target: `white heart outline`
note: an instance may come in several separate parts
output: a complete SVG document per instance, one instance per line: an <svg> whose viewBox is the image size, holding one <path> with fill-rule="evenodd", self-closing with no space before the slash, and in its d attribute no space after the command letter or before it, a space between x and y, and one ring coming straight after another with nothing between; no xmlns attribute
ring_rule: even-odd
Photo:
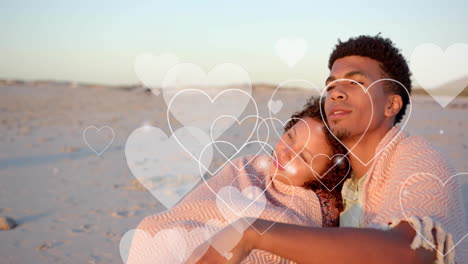
<svg viewBox="0 0 468 264"><path fill-rule="evenodd" d="M231 162L232 160L243 148L251 143L258 142L256 141L250 141L250 140L254 134L257 129L258 125L258 120L263 118L257 115L249 115L240 120L231 115L224 115L217 117L212 123L212 124L210 128L210 137L212 142L211 143L226 160L215 172L211 172L209 169L208 172L212 175L216 174L221 168L225 166L225 164L229 162L237 168L235 164ZM242 146L238 148L236 146L230 142L222 140L214 140L212 135L213 127L217 121L221 118L225 118L223 117L228 117L234 119L235 122L239 125L247 119L253 117L255 117L255 125L252 130L246 141L242 144ZM230 145L236 152L229 158L227 158L224 154L218 147L216 143L224 143ZM259 150L256 155L262 151L260 150ZM267 140L269 136L269 129L268 131L268 135Z"/></svg>
<svg viewBox="0 0 468 264"><path fill-rule="evenodd" d="M246 142L248 142L253 135L256 129L258 124L258 119L261 118L257 115L250 115L246 116L240 120L232 115L222 115L218 117L212 122L210 129L210 138L213 143L215 141L213 137L213 128L217 121L222 118L230 118L232 119L239 125L247 119L253 117L255 117L256 123L255 121L255 125L246 141L244 143L239 149L240 149L244 146Z"/></svg>
<svg viewBox="0 0 468 264"><path fill-rule="evenodd" d="M171 99L167 107L166 115L168 124L168 126L172 134L174 134L174 131L171 124L170 119L170 108L174 99L182 93L187 92L198 92L203 94L204 95L213 103L217 98L225 93L232 92L239 92L243 93L248 96L253 103L255 107L257 116L258 116L258 108L256 103L252 96L248 93L240 89L230 89L224 90L219 93L213 98L207 93L201 90L197 89L185 89L176 93ZM175 137L176 140L183 149L196 161L201 165L203 166L203 164L200 164L200 160L196 159L193 154L188 151L178 139L179 138ZM208 171L208 167L204 169ZM211 128L213 124L213 121L210 127ZM247 107L248 103L246 106Z"/></svg>
<svg viewBox="0 0 468 264"><path fill-rule="evenodd" d="M282 213L278 218L282 218L286 213L290 206L294 201L295 193L295 188L292 188L293 193L290 195L289 196L291 197L290 201ZM270 229L273 225L277 223L276 219L275 221L272 221L273 223L261 232L252 225L250 226L256 231L261 235L262 235ZM270 178L272 178L271 182L266 188L265 186L265 190L273 183L274 179L277 175L276 173ZM293 186L291 180L287 177L285 177L289 182L290 183L286 185ZM232 185L234 181L237 177L231 181L230 187ZM265 184L265 181L259 181L264 184ZM259 178L255 176L257 179Z"/></svg>
<svg viewBox="0 0 468 264"><path fill-rule="evenodd" d="M334 154L334 155L330 157L331 156L321 153L314 155L314 157L312 157L310 164L310 168L315 175L321 179L323 178L325 174L329 173L329 172L332 168L332 167L326 171L326 172L321 175L315 171L312 167L312 164L315 158L316 158L319 156L324 156L330 160L331 161L337 156L343 156L344 159L345 157L348 161L349 163L349 159L348 159L345 154L339 154L341 153Z"/></svg>
<svg viewBox="0 0 468 264"><path fill-rule="evenodd" d="M373 83L367 88L355 80L343 78L344 79L337 79L333 81L326 85L326 87L322 90L320 98L320 101L322 101L324 97L323 96L324 92L326 92L331 84L341 81L346 81L354 83L360 86L360 87L368 97L371 104L371 115L368 123L366 128L364 132L359 139L351 149L347 148L345 144L339 139L336 136L329 127L328 122L323 122L325 126L332 135L340 144L346 148L348 152L345 154L347 155L351 153L352 155L352 150L357 146L364 137L364 136L367 132L372 122L374 112L373 109L373 103L372 98L368 92L368 90L372 85ZM320 111L322 119L322 120L326 120L326 117L325 117L321 106Z"/></svg>
<svg viewBox="0 0 468 264"><path fill-rule="evenodd" d="M446 189L446 185L451 179L460 175L465 175L465 177L468 177L468 173L464 172L460 172L453 175L448 178L445 182L433 174L431 173L415 173L406 178L400 190L399 198L400 202L400 208L402 211L404 217L408 220L408 216L405 213L405 212L402 201L402 194L408 180L416 175L427 175L437 179L442 186ZM451 251L468 236L468 232L444 254L441 253L433 243L432 243L423 235L411 225L412 228L416 231L417 235L421 236L424 240L428 242L430 246L434 248L438 253L444 257Z"/></svg>
<svg viewBox="0 0 468 264"><path fill-rule="evenodd" d="M112 145L114 138L114 130L109 126L103 126L98 129L97 127L93 126L88 126L83 132L82 136L87 146L98 156L99 156L103 153ZM88 129L89 129L92 128L96 129L96 133L99 133L100 130L106 128L110 129L110 130L112 133L112 138L109 143L102 151L98 153L92 146L90 146L86 139L86 133Z"/></svg>
<svg viewBox="0 0 468 264"><path fill-rule="evenodd" d="M322 100L324 92L326 92L329 86L333 83L339 81L350 81L359 85L363 89L365 94L367 94L370 99L371 105L371 116L366 129L357 142L350 149L339 139L336 136L331 130L327 122L324 122L325 126L336 140L342 144L348 151L346 155L350 154L354 156L361 164L367 167L370 163L374 161L397 137L403 130L406 126L411 116L412 112L412 102L411 95L406 88L402 83L396 80L388 78L383 78L378 80L377 80L370 84L367 88L358 82L354 80L350 79L338 79L331 82L326 86L321 95L320 100ZM360 142L366 134L372 122L374 112L373 111L373 103L372 98L369 94L368 91L372 86L381 81L392 81L398 83L402 87L403 87L405 91L408 95L409 101L407 105L409 108L409 112L405 121L401 127L400 131L398 131L390 141L367 162L365 163L355 155L352 151ZM323 111L321 106L320 112L324 121Z"/></svg>
<svg viewBox="0 0 468 264"><path fill-rule="evenodd" d="M257 200L262 197L265 200L263 204L263 208L259 214L259 217L264 210L266 206L266 202L267 200L265 194L264 196L265 191L261 191L259 195L254 200L250 198L246 199L252 200L240 213L240 214L233 210L231 206L227 204L227 202L218 195L223 189L228 188L233 189L243 196L244 192L244 190L251 187L252 188L256 188L260 190L261 190L261 188L257 186L248 186L244 187L241 191L239 188L232 186L232 182L231 185L222 187L217 193L216 197L226 205L237 217L242 218L246 218L242 216L243 213L255 203L257 203ZM234 204L232 200L232 193L230 189L229 191L229 199L232 205L233 204ZM254 175L250 174L244 174L237 176L254 176L257 178L259 178ZM225 219L229 222L230 222L229 219Z"/></svg>
<svg viewBox="0 0 468 264"><path fill-rule="evenodd" d="M303 79L291 79L289 80L283 81L283 82L278 85L277 85L270 98L268 102L273 101L274 101L273 98L275 96L279 89L283 89L283 85L284 86L288 83L292 83L296 82L297 83L302 82L308 85L314 89L317 93L318 96L319 94L320 96L321 92L317 85L314 83L310 81ZM269 112L269 116L271 119L272 115L272 113L270 110ZM281 110L277 112L279 113ZM275 115L278 113L274 113Z"/></svg>
<svg viewBox="0 0 468 264"><path fill-rule="evenodd" d="M264 150L264 145L270 145L267 143L262 141L256 140L254 141L250 141L246 144L248 145L252 143L258 143L261 145L261 149L248 160L243 166L239 167L232 162L233 156L229 159L228 159L221 153L222 156L226 158L226 161L221 165L213 172L212 173L209 169L205 169L206 167L199 163L201 167L199 166L200 171L200 175L202 175L202 179L204 174L204 173L208 172L211 176L213 176L219 172L222 169L229 163L233 165L236 169L240 170L244 168L245 168L245 166L249 165L252 160L259 156L263 149ZM225 143L229 145L233 148L237 150L237 149L232 143L225 141L216 141L208 144L204 147L200 154L200 158L202 157L206 149L212 145L216 143ZM202 168L202 166L205 171L203 174L201 170ZM242 148L238 150L241 152Z"/></svg>
<svg viewBox="0 0 468 264"><path fill-rule="evenodd" d="M217 197L218 197L217 192L216 193L208 183L204 176L203 177L204 173L200 170L203 168L199 165L200 174L202 179L204 183L213 194ZM253 157L247 161L245 165L244 165L239 169L237 170L240 170L244 168L252 162L259 154L258 153L255 155L253 155ZM260 196L264 194L271 184L272 184L273 180L272 180L258 196L254 199L252 203L256 201ZM268 145L270 148L274 149L268 143L260 141L257 142L265 144L262 146ZM202 157L206 147L201 151L200 155L200 159ZM272 177L272 178L276 177L278 169L279 168L275 168L274 177ZM219 198L228 206L229 206L220 196ZM234 211L231 207L230 210ZM233 167L237 168L237 165ZM263 146L262 149L263 150L264 150Z"/></svg>
<svg viewBox="0 0 468 264"><path fill-rule="evenodd" d="M243 113L248 106L249 102L253 102L256 110L256 115L258 115L258 108L256 102L251 96L252 90L252 82L249 73L240 65L232 63L222 63L214 65L208 72L197 64L185 62L187 63L179 63L170 68L166 73L162 81L163 95L164 102L167 104L167 121L172 131L169 115L173 101L181 94L185 92L197 92L202 94L210 100L211 104L216 101L218 97L227 92L237 91L248 95L249 99L243 107L242 111L239 115ZM217 71L221 69L225 71L224 67L228 67L231 72L235 67L235 71L241 70L243 75L240 81L244 81L240 86L246 89L238 89L230 88L217 93L213 99L207 92L203 91L204 87L210 88L220 86L219 84L209 85L205 83L210 79L212 72L218 73ZM172 72L179 68L186 69L187 66L191 70L195 70L204 76L196 76L201 78L202 84L184 84L180 85L171 83L172 80L177 82L180 72L176 71L174 80L171 79ZM170 95L169 91L173 91L175 90L179 90L174 96ZM198 89L193 88L179 89L187 85L190 87L201 87ZM175 119L185 126L185 124L179 120L178 115L173 115ZM198 127L200 126L191 124L191 126Z"/></svg>
<svg viewBox="0 0 468 264"><path fill-rule="evenodd" d="M216 174L229 163L239 170L243 169L244 167L248 165L250 161L251 161L259 155L262 150L264 150L264 145L268 143L265 142L257 140L256 140L255 141L251 141L247 142L247 144L241 148L237 149L236 146L231 143L227 141L217 141L211 142L204 147L200 155L200 159L204 153L205 149L217 143L224 143L230 146L234 149L236 150L236 152L231 158L227 158L221 151L221 155L226 159L213 173L208 167L204 173L208 172L212 177ZM243 148L252 143L260 143L261 147L257 153L253 155L253 156L246 164L239 168L239 167L231 161L235 158L233 157L238 154ZM202 164L200 164L201 162L198 163L204 167L202 168L207 168Z"/></svg>
<svg viewBox="0 0 468 264"><path fill-rule="evenodd" d="M349 160L346 154L342 154L338 153L333 155L331 157L325 154L321 153L314 155L311 160L310 165L304 162L312 172L316 178L316 180L320 182L329 192L331 192L346 179L351 170L351 168ZM333 164L326 172L321 175L320 175L313 169L312 164L314 160L317 156L325 156L331 161L333 160L335 156L342 156L340 163L344 157L346 159L348 163L348 169L344 177L334 186L331 189L327 186L321 181L325 175L329 173L336 166L341 164L337 162Z"/></svg>
<svg viewBox="0 0 468 264"><path fill-rule="evenodd" d="M251 161L259 155L262 150L265 150L264 145L268 143L260 140L246 141L238 150L235 145L230 142L222 140L217 140L211 142L204 147L200 154L199 160L195 159L200 165L202 165L206 172L200 172L203 178L204 173L208 172L212 176L216 174L228 163L229 163L239 170L243 169ZM205 151L209 146L214 145L216 148L216 143L224 143L230 145L237 152L229 158L226 157L223 152L219 151L222 156L227 160L221 165L213 172L206 167L199 161L203 155ZM252 143L260 143L261 149L243 166L239 168L237 165L232 162L232 160L243 148ZM256 114L256 123L256 124L249 138L249 140L252 136L254 131L257 131L257 139L258 137L258 119L264 119ZM232 116L228 115L223 115L226 116L233 117L234 120L238 122L243 122L246 118L251 116L255 116L255 115L250 115L246 117L240 121L236 118ZM267 141L269 138L269 128L267 127ZM211 128L216 121L218 118L213 121Z"/></svg>
<svg viewBox="0 0 468 264"><path fill-rule="evenodd" d="M259 153L263 150L266 143L260 140L253 140L255 141L248 140L238 149L235 145L230 142L222 140L218 140L214 141L211 137L212 142L206 145L201 152L199 159L192 157L196 161L205 169L205 173L200 172L200 173L204 179L203 175L207 172L212 176L218 173L227 163L231 164L239 170L244 168L249 162L259 155ZM213 173L209 168L209 163L207 167L201 164L200 160L204 153L206 148L212 145L216 146L215 147L226 160L222 165L220 165ZM240 168L235 164L232 161L235 155L237 155L243 148L252 143L260 143L261 149L251 158L248 163ZM256 118L256 124L249 137L249 139L252 137L254 132L257 131L257 139L258 137L258 124L259 124L258 120L263 118L257 115L251 115L245 117L240 121L232 115L224 115L216 118L212 123L210 129L210 133L214 124L219 118L224 117L230 117L235 120L238 124L242 123L246 119L250 117L255 116ZM229 158L226 157L223 152L218 150L216 143L224 143L229 145L237 151ZM269 128L267 127L267 141L269 138ZM254 103L258 113L258 109L255 102Z"/></svg>

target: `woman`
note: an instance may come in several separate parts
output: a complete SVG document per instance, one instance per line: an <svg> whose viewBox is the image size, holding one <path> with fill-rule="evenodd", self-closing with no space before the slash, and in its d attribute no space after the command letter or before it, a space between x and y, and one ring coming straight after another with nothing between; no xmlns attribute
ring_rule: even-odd
<svg viewBox="0 0 468 264"><path fill-rule="evenodd" d="M170 230L175 236L160 239L160 247L153 247L150 251L144 246L143 239L135 236L130 250L129 263L139 263L155 261L159 263L165 262L178 263L194 262L206 252L205 258L219 257L221 261L229 258L229 254L243 238L245 230L257 219L265 219L273 223L277 222L316 227L337 227L339 222L338 216L342 208L340 192L342 183L348 175L349 165L344 157L339 155L345 153L344 149L327 130L321 117L319 99L312 98L308 101L303 110L293 115L285 127L285 131L271 155L247 156L235 160L232 165L224 167L218 174L191 192L175 207L158 215L147 217L140 224L138 229L147 232L150 236L159 238L160 230ZM248 250L249 256L241 263L291 263L289 261L267 252L258 250ZM242 195L235 196L238 200L232 201L231 191L226 195L226 188L245 194L245 190L258 190L245 195L251 199L245 203ZM233 236L223 236L221 240L216 240L216 235L220 230ZM244 203L244 207L237 206Z"/></svg>

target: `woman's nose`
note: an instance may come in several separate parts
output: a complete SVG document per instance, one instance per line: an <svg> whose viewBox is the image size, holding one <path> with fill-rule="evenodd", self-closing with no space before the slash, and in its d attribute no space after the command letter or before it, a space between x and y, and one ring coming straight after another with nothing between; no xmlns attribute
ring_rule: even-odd
<svg viewBox="0 0 468 264"><path fill-rule="evenodd" d="M282 149L277 154L279 159L283 161L284 162L286 162L290 160L292 151L290 150L291 146L285 145L284 145Z"/></svg>

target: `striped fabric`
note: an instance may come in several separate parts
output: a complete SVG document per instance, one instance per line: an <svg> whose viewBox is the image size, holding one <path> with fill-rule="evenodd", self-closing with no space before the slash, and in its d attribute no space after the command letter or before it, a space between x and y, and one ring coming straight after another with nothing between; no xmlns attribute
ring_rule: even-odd
<svg viewBox="0 0 468 264"><path fill-rule="evenodd" d="M376 153L381 152L370 168L364 183L363 204L364 227L385 228L393 227L396 220L414 222L414 219L431 219L453 238L455 244L466 234L465 215L461 197L460 186L456 178L451 178L455 173L444 158L423 138L410 136L398 127L393 127L377 146ZM233 166L224 167L220 173L207 182L216 193L222 187L231 185L240 189L253 185L261 187L272 183L266 192L267 205L260 218L287 223L313 227L321 227L322 217L319 201L315 192L298 187L289 186L265 176L262 183L248 175L262 175L261 164L262 156L249 161L248 157L234 161L238 168L247 165L239 171ZM212 220L226 221L216 207L214 194L205 184L201 184L175 207L158 215L146 217L137 228L147 232L153 237L162 230L178 227L190 230L204 226ZM159 255L155 257L153 251L164 251L168 247L158 247L149 253L145 243L140 243L140 236L134 235L128 263L176 263L176 261L160 261ZM294 263L269 253L255 249L242 263ZM447 243L444 253L449 250L455 250L457 263L467 263L468 246L468 237L459 243L454 249ZM196 241L204 240L192 233L188 244L192 243L191 247L195 247ZM219 230L219 226L214 230Z"/></svg>
<svg viewBox="0 0 468 264"><path fill-rule="evenodd" d="M465 223L466 215L461 194L459 178L452 176L456 173L443 156L432 147L427 140L420 137L410 137L408 133L394 126L381 141L376 149L376 153L382 151L369 170L364 183L362 200L364 215L364 227L384 227L389 226L396 221L405 221L416 218L421 219L429 217L453 238L454 243L461 241L455 248L446 245L442 255L448 254L450 250L455 250L457 264L468 263L468 238L461 240L467 233L467 228ZM427 234L427 240L431 239Z"/></svg>
<svg viewBox="0 0 468 264"><path fill-rule="evenodd" d="M159 214L147 217L138 225L138 230L145 231L152 237L162 230L181 228L188 231L204 227L208 224L214 225L213 230L219 230L225 225L219 225L220 221L226 224L226 220L217 208L215 192L226 186L231 186L241 190L249 186L256 186L263 190L268 186L265 191L266 205L259 218L279 222L311 227L322 227L322 214L319 199L313 191L298 187L287 185L262 173L262 166L268 158L267 156L259 156L252 159L251 155L232 161L236 166L226 166L218 174L207 181L212 190L208 188L207 184L201 184L192 191L175 207ZM146 243L144 232L134 235L127 263L135 264L150 263L178 263L189 257L186 255L167 259L167 255L176 254L169 248L165 248L162 242L160 247L153 248ZM255 250L241 263L295 263L270 253L259 250ZM198 233L190 233L190 239L185 239L186 247L177 253L191 251L202 242L205 234ZM165 245L173 245L172 242Z"/></svg>

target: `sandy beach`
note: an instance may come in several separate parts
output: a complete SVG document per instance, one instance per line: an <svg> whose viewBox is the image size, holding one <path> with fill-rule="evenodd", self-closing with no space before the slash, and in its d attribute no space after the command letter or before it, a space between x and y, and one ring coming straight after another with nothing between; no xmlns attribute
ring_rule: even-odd
<svg viewBox="0 0 468 264"><path fill-rule="evenodd" d="M156 95L140 87L114 87L84 86L50 82L34 83L3 83L0 87L0 215L14 218L19 223L15 229L0 232L0 263L122 263L119 251L119 240L125 232L136 227L145 216L160 212L165 208L154 196L140 185L128 168L124 152L126 140L133 131L144 124L156 126L169 133L166 117L167 107L162 95ZM429 96L413 96L413 111L406 128L411 134L425 137L448 158L459 172L468 172L468 137L468 97L458 97L444 109ZM113 142L101 155L97 155L83 140L83 131L90 126L110 126L114 132ZM292 113L300 109L309 95L305 90L283 91L283 113ZM266 117L268 112L268 101L275 86L255 85L252 94L258 104L260 116ZM231 131L223 139L236 141L243 131ZM465 209L468 204L468 188L464 188ZM107 142L94 142L103 148ZM245 112L249 114L250 105ZM212 164L220 163L215 159Z"/></svg>

